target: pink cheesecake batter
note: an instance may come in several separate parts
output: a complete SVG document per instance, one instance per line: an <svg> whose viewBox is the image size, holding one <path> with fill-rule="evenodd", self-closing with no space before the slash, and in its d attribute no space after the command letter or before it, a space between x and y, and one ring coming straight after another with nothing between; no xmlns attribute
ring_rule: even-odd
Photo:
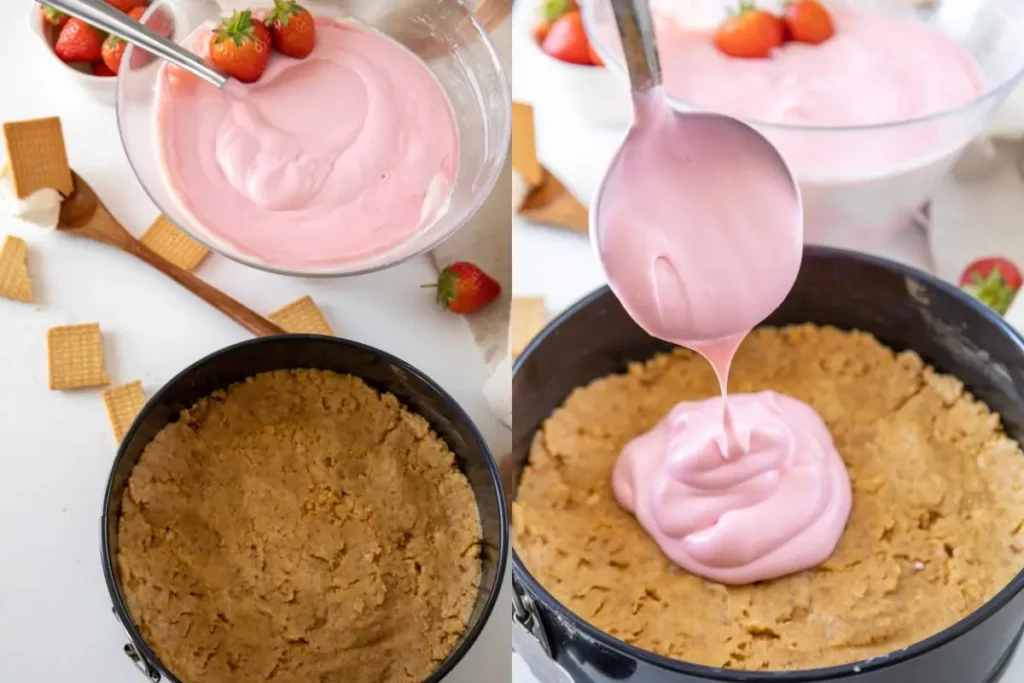
<svg viewBox="0 0 1024 683"><path fill-rule="evenodd" d="M945 154L963 144L976 133L975 118L966 115L906 125L891 125L956 109L980 97L985 86L979 66L970 52L951 38L923 22L887 13L836 8L832 11L836 35L818 46L791 42L775 50L770 59L737 59L724 55L713 46L712 32L683 27L670 18L657 17L657 34L667 94L686 103L755 122L797 127L764 126L763 130L802 179L832 180L878 172L922 157ZM850 133L826 129L838 127L882 126Z"/></svg>
<svg viewBox="0 0 1024 683"><path fill-rule="evenodd" d="M667 93L696 105L752 121L818 126L857 126L898 122L946 111L970 102L982 92L983 84L979 68L972 55L954 40L924 23L886 13L836 8L832 12L836 34L820 46L791 42L776 49L770 59L738 59L725 56L714 47L711 33L688 30L666 20L658 23L658 41Z"/></svg>
<svg viewBox="0 0 1024 683"><path fill-rule="evenodd" d="M807 404L772 393L726 396L728 368L742 339L783 301L795 281L802 257L801 199L770 146L751 129L718 119L691 129L692 124L671 115L657 90L637 97L635 123L599 192L596 233L608 282L630 316L651 335L698 351L711 362L719 378L723 397L679 405L651 431L636 438L622 451L612 476L615 495L673 561L689 571L723 583L746 583L774 578L815 566L832 554L850 513L851 489L845 467L821 418Z"/></svg>
<svg viewBox="0 0 1024 683"><path fill-rule="evenodd" d="M166 179L178 201L206 233L245 256L282 268L313 269L364 261L385 254L429 226L444 209L453 184L458 162L458 138L453 112L440 83L416 56L389 38L353 24L317 18L317 45L308 59L296 60L275 53L261 79L248 87L233 83L221 91L164 66L158 80L156 128ZM211 26L192 34L185 44L205 56Z"/></svg>
<svg viewBox="0 0 1024 683"><path fill-rule="evenodd" d="M632 441L618 459L613 477L614 492L621 505L632 513L674 562L691 572L722 583L741 584L777 577L819 564L830 556L850 510L850 483L844 463L837 457L828 429L812 408L797 400L771 392L730 396L729 409L740 453L734 458L722 449L722 399L678 404L654 429Z"/></svg>

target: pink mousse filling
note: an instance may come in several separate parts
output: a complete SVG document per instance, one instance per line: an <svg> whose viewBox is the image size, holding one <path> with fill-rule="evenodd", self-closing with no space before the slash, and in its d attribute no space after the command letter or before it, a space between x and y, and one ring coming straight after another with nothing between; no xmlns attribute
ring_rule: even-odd
<svg viewBox="0 0 1024 683"><path fill-rule="evenodd" d="M441 85L422 61L392 39L353 24L317 18L317 46L307 59L297 60L275 53L259 82L245 86L233 82L221 91L165 65L158 78L156 127L166 179L179 204L209 236L246 257L284 268L320 268L371 260L404 243L428 227L445 208L458 165L458 137L453 112ZM202 55L207 54L211 26L194 32L184 43Z"/></svg>
<svg viewBox="0 0 1024 683"><path fill-rule="evenodd" d="M737 59L724 55L714 47L711 32L682 27L673 19L660 15L656 20L666 93L694 106L725 113L748 121L799 127L790 130L767 126L762 129L799 174L830 174L834 171L863 171L899 164L919 156L943 153L963 143L977 131L974 117L953 117L906 126L883 126L943 113L970 103L985 91L980 68L970 52L951 38L923 22L887 13L834 8L835 36L818 46L791 42L775 50L770 59ZM872 125L884 127L853 132L812 129Z"/></svg>

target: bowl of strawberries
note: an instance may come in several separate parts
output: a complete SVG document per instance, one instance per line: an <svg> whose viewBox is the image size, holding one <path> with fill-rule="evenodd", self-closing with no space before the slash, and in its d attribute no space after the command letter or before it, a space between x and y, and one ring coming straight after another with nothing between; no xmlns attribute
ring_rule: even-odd
<svg viewBox="0 0 1024 683"><path fill-rule="evenodd" d="M76 18L70 17L56 9L45 4L29 3L29 29L34 34L53 66L82 90L101 103L113 106L115 101L115 82L126 43L118 37L107 34ZM109 4L127 14L137 21L142 21L151 0L106 0Z"/></svg>
<svg viewBox="0 0 1024 683"><path fill-rule="evenodd" d="M534 100L557 102L556 106L572 110L579 119L601 126L616 127L627 125L629 120L628 88L607 69L585 32L580 4L575 0L524 0L516 9L514 20L519 39L516 45L516 57L530 60L531 72L537 75L536 83L545 91Z"/></svg>

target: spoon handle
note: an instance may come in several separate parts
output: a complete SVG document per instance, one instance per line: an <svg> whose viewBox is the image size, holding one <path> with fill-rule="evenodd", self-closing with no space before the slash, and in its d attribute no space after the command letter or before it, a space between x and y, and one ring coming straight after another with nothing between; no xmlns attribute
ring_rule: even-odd
<svg viewBox="0 0 1024 683"><path fill-rule="evenodd" d="M159 270L257 336L270 336L284 334L284 330L274 323L263 317L191 273L168 262L140 242L133 239L122 247L127 252Z"/></svg>
<svg viewBox="0 0 1024 683"><path fill-rule="evenodd" d="M45 4L120 38L197 76L217 87L223 87L228 79L225 75L211 67L193 53L135 21L103 0L45 0ZM44 0L37 0L41 5Z"/></svg>
<svg viewBox="0 0 1024 683"><path fill-rule="evenodd" d="M660 86L662 82L662 72L656 45L654 28L648 0L610 0L622 46L632 91L638 93Z"/></svg>

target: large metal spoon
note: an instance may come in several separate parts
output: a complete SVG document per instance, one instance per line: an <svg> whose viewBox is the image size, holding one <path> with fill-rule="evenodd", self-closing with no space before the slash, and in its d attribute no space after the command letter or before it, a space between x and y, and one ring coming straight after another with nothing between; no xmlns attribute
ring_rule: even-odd
<svg viewBox="0 0 1024 683"><path fill-rule="evenodd" d="M734 118L708 112L676 112L668 106L662 92L662 76L648 0L611 0L631 85L633 122L593 198L590 221L591 241L611 287L630 315L651 335L702 352L725 375L732 352L746 334L782 302L794 282L802 256L803 228L800 194L792 174L777 150L757 130Z"/></svg>
<svg viewBox="0 0 1024 683"><path fill-rule="evenodd" d="M132 19L103 0L45 0L45 4L120 38L195 75L216 87L223 87L229 79L224 74L206 63L196 55ZM44 0L37 0L40 4L44 4Z"/></svg>

